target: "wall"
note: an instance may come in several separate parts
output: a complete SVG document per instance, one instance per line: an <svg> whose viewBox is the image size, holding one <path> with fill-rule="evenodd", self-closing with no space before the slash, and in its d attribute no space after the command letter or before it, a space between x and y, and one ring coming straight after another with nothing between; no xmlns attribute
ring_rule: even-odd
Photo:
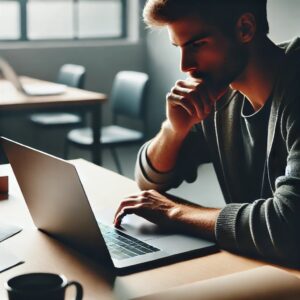
<svg viewBox="0 0 300 300"><path fill-rule="evenodd" d="M151 136L153 135L159 130L161 122L165 119L165 95L174 84L177 79L183 78L187 77L179 71L179 50L169 44L167 32L163 30L148 31L147 38L147 42L148 58L147 63L150 76L152 83L150 93L150 103L148 113L148 119L151 120L150 127ZM269 0L268 7L268 11L270 27L270 38L276 42L287 40L295 36L300 35L300 0Z"/></svg>
<svg viewBox="0 0 300 300"><path fill-rule="evenodd" d="M52 47L46 48L46 46L34 48L20 48L0 49L0 55L8 60L20 74L26 75L47 80L55 80L59 67L65 63L70 63L81 64L85 66L87 71L86 89L108 93L110 91L112 80L117 71L122 69L145 70L144 48L141 43L124 41L113 44L104 44L97 46L93 45L81 46Z"/></svg>
<svg viewBox="0 0 300 300"><path fill-rule="evenodd" d="M268 7L268 12L270 24L270 38L275 42L280 42L284 41L289 40L296 36L300 36L300 0L284 0L286 1L279 0L269 0Z"/></svg>

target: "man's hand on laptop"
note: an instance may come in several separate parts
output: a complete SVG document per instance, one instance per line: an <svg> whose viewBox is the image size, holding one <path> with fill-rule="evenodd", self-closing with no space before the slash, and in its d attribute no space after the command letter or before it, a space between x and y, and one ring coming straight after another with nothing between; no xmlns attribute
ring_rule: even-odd
<svg viewBox="0 0 300 300"><path fill-rule="evenodd" d="M196 233L204 237L214 240L214 229L216 220L219 213L219 209L209 208L198 206L192 204L180 203L170 200L170 199L154 190L150 190L146 191L143 191L138 194L130 196L122 200L116 212L114 220L114 224L116 227L120 227L123 218L129 214L135 214L144 218L160 226L167 228L184 230L192 233Z"/></svg>
<svg viewBox="0 0 300 300"><path fill-rule="evenodd" d="M167 226L176 216L180 209L179 205L162 195L154 190L147 190L135 195L132 195L122 200L118 209L115 215L114 224L118 228L121 224L122 220L126 215L131 214L135 214L140 216L156 224L163 226Z"/></svg>

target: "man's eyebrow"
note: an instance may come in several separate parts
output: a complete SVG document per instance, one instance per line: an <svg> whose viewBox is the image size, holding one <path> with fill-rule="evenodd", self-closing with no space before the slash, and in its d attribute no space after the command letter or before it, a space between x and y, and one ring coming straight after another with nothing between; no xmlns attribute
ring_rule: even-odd
<svg viewBox="0 0 300 300"><path fill-rule="evenodd" d="M176 47L180 46L181 47L185 47L189 45L190 44L191 44L196 41L206 38L210 36L211 35L207 33L203 33L203 34L198 35L185 42L183 45L178 45L174 42L172 42L172 46L173 45Z"/></svg>

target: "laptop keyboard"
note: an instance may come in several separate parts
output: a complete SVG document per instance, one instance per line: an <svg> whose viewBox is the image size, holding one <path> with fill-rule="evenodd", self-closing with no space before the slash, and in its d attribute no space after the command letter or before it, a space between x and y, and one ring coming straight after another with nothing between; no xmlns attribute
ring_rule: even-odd
<svg viewBox="0 0 300 300"><path fill-rule="evenodd" d="M160 251L160 249L154 247L148 244L130 236L109 226L99 223L98 223L102 233L107 246L112 257L116 259L120 260L133 257L150 253Z"/></svg>

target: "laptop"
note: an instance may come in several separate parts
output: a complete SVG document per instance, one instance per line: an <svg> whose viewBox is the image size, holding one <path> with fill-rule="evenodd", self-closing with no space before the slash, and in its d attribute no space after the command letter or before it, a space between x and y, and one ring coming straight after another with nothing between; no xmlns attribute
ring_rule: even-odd
<svg viewBox="0 0 300 300"><path fill-rule="evenodd" d="M116 229L112 223L114 212L111 208L106 210L98 216L94 215L79 175L76 168L73 164L61 159L0 136L0 142L9 161L21 190L32 218L37 228L44 232L95 259L104 265L112 268L120 274L128 273L169 263L184 259L216 252L217 248L214 243L197 237L163 231L154 224L134 215L129 216L120 229ZM99 178L99 188L101 188L101 178ZM110 192L114 191L113 185Z"/></svg>
<svg viewBox="0 0 300 300"><path fill-rule="evenodd" d="M45 96L56 95L64 93L66 90L66 86L62 84L57 84L51 83L47 84L43 83L34 84L22 83L15 71L12 67L7 61L0 57L0 69L2 72L4 77L11 82L16 89L20 92L26 95L31 96Z"/></svg>

